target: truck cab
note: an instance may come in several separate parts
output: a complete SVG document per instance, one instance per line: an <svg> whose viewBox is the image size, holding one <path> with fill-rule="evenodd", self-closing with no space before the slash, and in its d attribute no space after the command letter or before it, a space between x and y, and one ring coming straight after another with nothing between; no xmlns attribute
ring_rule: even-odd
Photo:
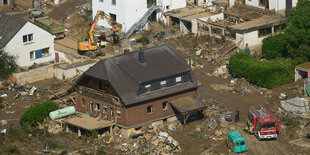
<svg viewBox="0 0 310 155"><path fill-rule="evenodd" d="M259 108L251 107L248 115L247 126L249 133L253 134L259 139L257 140L266 139L276 139L280 130L279 119L280 118L275 118L271 117L271 116L267 110L263 108Z"/></svg>
<svg viewBox="0 0 310 155"><path fill-rule="evenodd" d="M227 145L234 153L238 153L247 152L246 143L246 142L243 136L238 132L240 131L234 130L229 132L228 131L226 141Z"/></svg>

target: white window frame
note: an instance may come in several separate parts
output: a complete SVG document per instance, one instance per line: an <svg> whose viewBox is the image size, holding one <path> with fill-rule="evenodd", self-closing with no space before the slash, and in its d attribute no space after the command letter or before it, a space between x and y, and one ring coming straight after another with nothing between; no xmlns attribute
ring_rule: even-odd
<svg viewBox="0 0 310 155"><path fill-rule="evenodd" d="M165 87L167 83L167 81L165 80L160 82L161 87Z"/></svg>
<svg viewBox="0 0 310 155"><path fill-rule="evenodd" d="M26 43L33 42L33 36L34 36L32 32L31 34L29 34L23 35L22 40L23 38L23 43ZM26 36L26 41L24 41L24 36ZM30 41L30 37L31 35L31 39Z"/></svg>
<svg viewBox="0 0 310 155"><path fill-rule="evenodd" d="M176 77L176 83L180 83L182 81L182 77L180 76L178 77Z"/></svg>

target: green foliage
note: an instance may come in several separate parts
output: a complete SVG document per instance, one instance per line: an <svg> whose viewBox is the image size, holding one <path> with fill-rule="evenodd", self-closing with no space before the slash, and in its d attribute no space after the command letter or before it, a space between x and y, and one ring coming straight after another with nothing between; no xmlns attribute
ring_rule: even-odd
<svg viewBox="0 0 310 155"><path fill-rule="evenodd" d="M17 147L18 146L12 145L7 145L5 146L6 145L2 146L0 150L0 154L5 155L20 154L20 152Z"/></svg>
<svg viewBox="0 0 310 155"><path fill-rule="evenodd" d="M97 132L93 130L92 132L91 130L91 137L94 139L98 138L98 132Z"/></svg>
<svg viewBox="0 0 310 155"><path fill-rule="evenodd" d="M242 77L246 78L249 82L254 83L257 85L268 88L272 88L281 85L285 83L292 82L294 78L294 63L291 59L286 59L270 61L267 62L252 58L251 56L243 52L242 52L232 55L229 61L229 67L233 76L236 77Z"/></svg>
<svg viewBox="0 0 310 155"><path fill-rule="evenodd" d="M53 141L49 140L47 143L48 146L52 149L62 149L67 148L69 147L65 146L62 145L58 142Z"/></svg>
<svg viewBox="0 0 310 155"><path fill-rule="evenodd" d="M203 139L207 138L207 136L203 134L197 133L196 133L187 134L193 138L198 139Z"/></svg>
<svg viewBox="0 0 310 155"><path fill-rule="evenodd" d="M0 102L0 109L4 108L4 104Z"/></svg>
<svg viewBox="0 0 310 155"><path fill-rule="evenodd" d="M38 104L29 108L22 116L20 120L20 125L24 128L22 129L27 129L27 127L37 127L38 125L38 123L42 123L44 120L44 118L48 116L50 112L58 109L58 105L56 103L49 101Z"/></svg>
<svg viewBox="0 0 310 155"><path fill-rule="evenodd" d="M262 49L262 54L264 58L269 59L273 59L287 56L287 40L284 34L277 34L279 35L271 36L270 36L266 38L261 42L263 42Z"/></svg>
<svg viewBox="0 0 310 155"><path fill-rule="evenodd" d="M144 45L150 44L149 43L149 38L147 36L143 36L141 39L141 43Z"/></svg>
<svg viewBox="0 0 310 155"><path fill-rule="evenodd" d="M298 59L300 63L310 61L310 4L310 0L299 0L295 9L292 10L290 15L286 23L287 27L283 34L268 37L263 40L263 54L264 58L268 59L272 59L280 57L288 57Z"/></svg>
<svg viewBox="0 0 310 155"><path fill-rule="evenodd" d="M12 139L16 140L20 142L24 142L29 139L28 138L28 137L26 133L22 130L19 128L15 127L11 124L8 129L7 134L9 138L10 136L10 139Z"/></svg>
<svg viewBox="0 0 310 155"><path fill-rule="evenodd" d="M0 46L0 74L1 72L0 77L0 79L7 79L12 73L16 71L17 67L18 67L15 61L15 57L7 54Z"/></svg>

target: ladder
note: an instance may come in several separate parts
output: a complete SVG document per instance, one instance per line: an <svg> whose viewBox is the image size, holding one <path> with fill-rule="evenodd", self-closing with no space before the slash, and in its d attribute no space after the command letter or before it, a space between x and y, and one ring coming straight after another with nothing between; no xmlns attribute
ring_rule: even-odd
<svg viewBox="0 0 310 155"><path fill-rule="evenodd" d="M151 7L150 7L146 13L142 16L138 22L137 22L132 26L131 27L124 35L123 38L127 39L129 37L134 33L145 26L145 24L147 24L149 16L155 11L160 9L161 8L157 6L153 6Z"/></svg>

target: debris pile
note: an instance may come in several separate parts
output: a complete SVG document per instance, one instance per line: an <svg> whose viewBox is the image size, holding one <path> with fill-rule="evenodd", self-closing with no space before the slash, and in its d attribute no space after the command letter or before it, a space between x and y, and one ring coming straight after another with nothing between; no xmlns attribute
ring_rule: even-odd
<svg viewBox="0 0 310 155"><path fill-rule="evenodd" d="M56 134L62 131L63 131L63 129L61 125L61 121L54 121L47 119L46 119L43 124L41 124L38 128L42 130L43 129L48 129L46 130L50 133Z"/></svg>
<svg viewBox="0 0 310 155"><path fill-rule="evenodd" d="M290 112L291 113L295 116L305 117L305 115L309 114L309 104L308 100L304 98L303 98L298 97L283 101L280 102L281 106L286 112Z"/></svg>
<svg viewBox="0 0 310 155"><path fill-rule="evenodd" d="M181 147L180 147L178 142L166 132L162 132L157 129L156 129L151 126L146 129L147 130L143 132L140 130L130 135L128 138L123 135L119 130L113 132L113 136L109 138L109 140L105 143L110 143L111 141L115 142L116 146L114 148L121 151L126 154L138 154L142 153L153 154L163 154L176 153L180 151L181 151Z"/></svg>
<svg viewBox="0 0 310 155"><path fill-rule="evenodd" d="M219 77L228 78L229 74L229 70L227 66L225 65L221 66L220 67L215 69L213 73L213 76Z"/></svg>

